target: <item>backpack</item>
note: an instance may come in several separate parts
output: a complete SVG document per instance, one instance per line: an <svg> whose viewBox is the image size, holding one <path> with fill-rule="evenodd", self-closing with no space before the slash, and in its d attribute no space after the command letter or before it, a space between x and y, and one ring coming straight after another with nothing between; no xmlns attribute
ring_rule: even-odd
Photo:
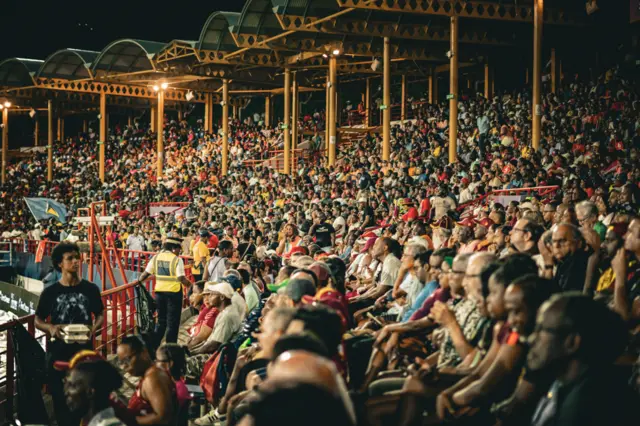
<svg viewBox="0 0 640 426"><path fill-rule="evenodd" d="M154 315L156 311L156 303L149 291L142 285L138 285L134 287L135 304L136 310L136 321L139 334L148 334L153 332L155 327L155 322Z"/></svg>
<svg viewBox="0 0 640 426"><path fill-rule="evenodd" d="M203 367L203 372L200 379L200 385L205 395L206 400L215 404L225 395L228 383L234 367L237 355L237 348L232 344L228 343L223 345L208 359Z"/></svg>

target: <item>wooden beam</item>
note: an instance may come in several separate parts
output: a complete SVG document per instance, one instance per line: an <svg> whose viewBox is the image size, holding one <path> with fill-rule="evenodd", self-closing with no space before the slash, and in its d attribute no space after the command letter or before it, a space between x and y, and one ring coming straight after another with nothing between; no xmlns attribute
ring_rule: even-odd
<svg viewBox="0 0 640 426"><path fill-rule="evenodd" d="M344 8L354 9L363 9L401 13L420 14L424 15L457 16L463 18L471 18L515 22L522 22L533 23L533 6L521 5L501 4L497 2L450 0L425 0L412 2L407 0L364 1L360 0L337 0L338 5ZM581 24L569 18L565 12L560 10L548 10L544 19L544 24L571 25Z"/></svg>

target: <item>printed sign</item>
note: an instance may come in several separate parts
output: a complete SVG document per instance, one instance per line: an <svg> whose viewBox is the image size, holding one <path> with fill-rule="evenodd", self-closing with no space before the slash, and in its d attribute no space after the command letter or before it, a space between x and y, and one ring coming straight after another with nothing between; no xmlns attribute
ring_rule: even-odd
<svg viewBox="0 0 640 426"><path fill-rule="evenodd" d="M14 313L19 317L30 315L35 313L39 298L39 296L15 285L0 281L0 309Z"/></svg>

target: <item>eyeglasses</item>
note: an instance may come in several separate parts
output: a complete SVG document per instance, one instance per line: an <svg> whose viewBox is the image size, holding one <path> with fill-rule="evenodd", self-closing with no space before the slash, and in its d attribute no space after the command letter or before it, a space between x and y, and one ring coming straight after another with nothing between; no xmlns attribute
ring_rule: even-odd
<svg viewBox="0 0 640 426"><path fill-rule="evenodd" d="M449 273L457 275L465 275L465 271L460 271L450 270Z"/></svg>

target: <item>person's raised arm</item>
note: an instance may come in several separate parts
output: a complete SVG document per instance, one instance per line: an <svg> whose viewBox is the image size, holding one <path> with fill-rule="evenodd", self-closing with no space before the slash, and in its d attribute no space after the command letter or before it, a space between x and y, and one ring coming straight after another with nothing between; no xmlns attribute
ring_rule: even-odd
<svg viewBox="0 0 640 426"><path fill-rule="evenodd" d="M631 304L628 298L627 284L626 280L627 272L627 263L626 252L624 248L620 248L612 260L611 265L613 271L615 275L614 300L613 310L620 314L625 321L628 321L630 317Z"/></svg>

